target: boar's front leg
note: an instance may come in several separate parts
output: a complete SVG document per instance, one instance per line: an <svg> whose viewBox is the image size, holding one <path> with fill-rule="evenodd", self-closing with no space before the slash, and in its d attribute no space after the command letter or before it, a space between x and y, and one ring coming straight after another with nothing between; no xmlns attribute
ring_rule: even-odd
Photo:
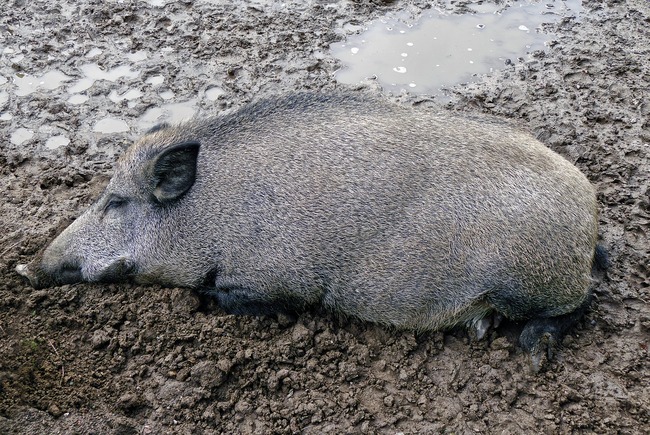
<svg viewBox="0 0 650 435"><path fill-rule="evenodd" d="M219 306L228 313L238 315L271 316L279 314L294 316L307 308L305 301L282 290L259 289L256 284L221 277L216 279L213 286L202 287L201 292L215 298Z"/></svg>
<svg viewBox="0 0 650 435"><path fill-rule="evenodd" d="M265 295L250 290L242 287L220 287L220 288L207 289L206 293L216 299L219 306L225 311L230 314L243 315L264 316L285 313L282 309L282 305L266 299Z"/></svg>

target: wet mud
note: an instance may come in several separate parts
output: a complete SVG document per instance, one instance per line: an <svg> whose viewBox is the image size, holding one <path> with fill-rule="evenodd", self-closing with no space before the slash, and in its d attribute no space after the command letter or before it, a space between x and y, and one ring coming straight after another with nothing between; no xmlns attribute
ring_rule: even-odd
<svg viewBox="0 0 650 435"><path fill-rule="evenodd" d="M30 2L15 0L0 15L0 272L0 433L34 434L279 433L648 433L650 429L649 305L650 148L650 4L644 0L584 0L579 18L566 18L547 26L554 36L546 50L537 50L472 83L450 87L443 97L393 92L390 98L405 104L503 117L533 132L539 139L577 165L596 186L600 208L600 231L612 258L608 277L596 286L594 307L564 341L555 359L533 375L526 355L516 346L517 325L505 323L478 342L462 330L416 335L318 313L307 313L296 319L227 316L211 301L184 289L119 285L69 285L34 291L13 270L17 264L29 262L64 223L78 215L103 188L116 158L139 133L160 120L221 113L261 96L306 89L333 89L341 86L334 77L341 64L329 50L372 20L398 10L415 16L428 12L431 1L190 1ZM468 2L434 4L452 13L471 13Z"/></svg>

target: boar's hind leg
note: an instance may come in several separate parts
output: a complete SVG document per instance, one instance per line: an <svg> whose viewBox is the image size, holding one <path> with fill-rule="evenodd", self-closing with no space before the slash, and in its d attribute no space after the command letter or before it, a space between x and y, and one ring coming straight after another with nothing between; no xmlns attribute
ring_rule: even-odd
<svg viewBox="0 0 650 435"><path fill-rule="evenodd" d="M519 339L521 347L531 355L532 368L535 372L539 371L544 356L549 360L551 359L553 350L562 338L568 331L584 314L592 301L591 291L588 296L582 304L574 311L560 316L543 318L533 318L527 322L521 334Z"/></svg>

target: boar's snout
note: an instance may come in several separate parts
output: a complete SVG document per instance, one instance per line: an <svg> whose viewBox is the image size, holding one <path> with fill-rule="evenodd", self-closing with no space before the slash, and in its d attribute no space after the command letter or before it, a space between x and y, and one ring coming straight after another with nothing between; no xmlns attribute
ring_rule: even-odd
<svg viewBox="0 0 650 435"><path fill-rule="evenodd" d="M61 285L78 283L84 281L116 282L129 280L135 269L135 264L131 258L120 258L107 267L97 276L93 279L87 279L83 275L81 266L79 262L66 260L53 267L45 267L42 262L34 262L28 265L22 264L16 266L15 271L20 275L27 279L32 287L39 289L55 285Z"/></svg>
<svg viewBox="0 0 650 435"><path fill-rule="evenodd" d="M32 287L38 289L54 285L72 284L82 281L81 267L75 262L64 262L57 266L55 270L47 271L38 263L34 262L29 265L23 264L16 265L15 271L20 275L27 279Z"/></svg>
<svg viewBox="0 0 650 435"><path fill-rule="evenodd" d="M32 287L37 288L38 280L36 276L30 269L28 265L24 264L20 264L15 267L16 274L17 273L26 279Z"/></svg>

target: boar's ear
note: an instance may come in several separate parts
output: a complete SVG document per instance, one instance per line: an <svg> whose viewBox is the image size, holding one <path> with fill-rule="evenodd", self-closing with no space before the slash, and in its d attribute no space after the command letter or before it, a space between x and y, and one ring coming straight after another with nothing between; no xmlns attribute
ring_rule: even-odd
<svg viewBox="0 0 650 435"><path fill-rule="evenodd" d="M189 142L171 146L160 152L153 160L150 166L150 178L152 182L153 194L156 200L161 203L168 203L179 198L191 188L195 181L197 160L200 144L197 142Z"/></svg>

